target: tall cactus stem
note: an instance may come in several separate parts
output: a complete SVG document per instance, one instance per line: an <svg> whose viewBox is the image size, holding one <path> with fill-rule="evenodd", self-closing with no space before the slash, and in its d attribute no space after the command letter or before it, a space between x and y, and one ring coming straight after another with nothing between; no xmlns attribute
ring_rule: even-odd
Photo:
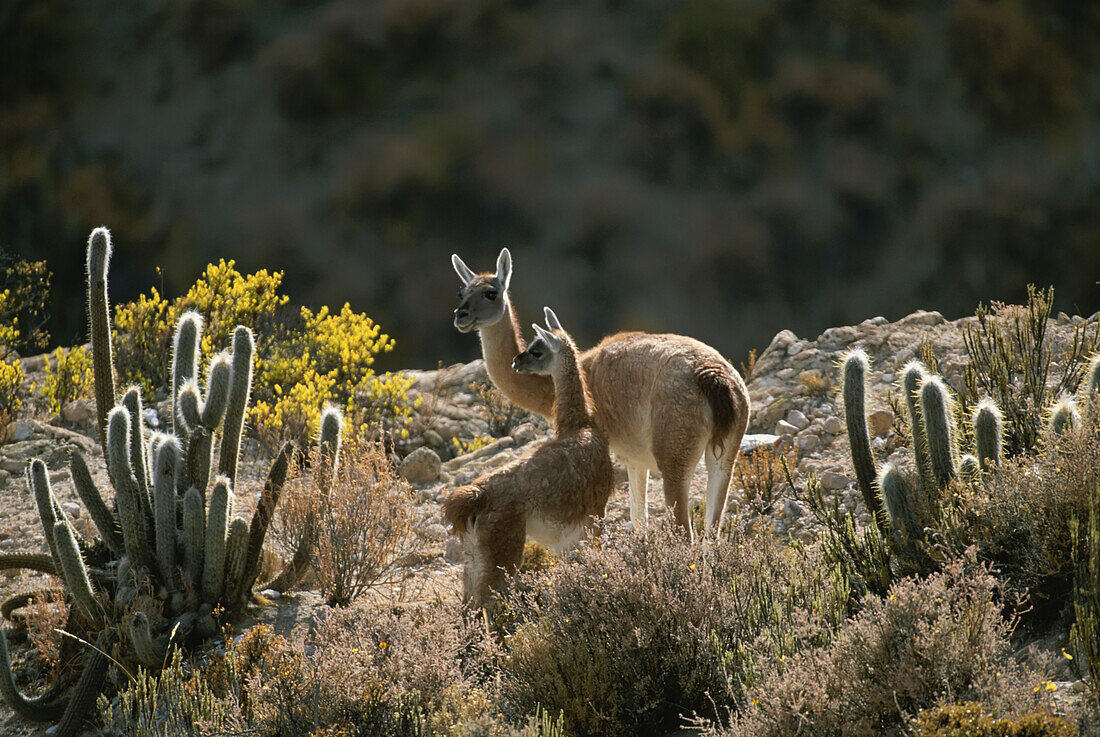
<svg viewBox="0 0 1100 737"><path fill-rule="evenodd" d="M178 393L176 404L178 410L177 419L178 426L185 428L187 435L196 431L202 423L201 416L203 408L201 396L197 380L192 378L183 383Z"/></svg>
<svg viewBox="0 0 1100 737"><path fill-rule="evenodd" d="M901 384L906 403L911 435L911 439L919 482L925 494L934 494L937 486L932 473L925 424L921 411L919 395L921 386L927 373L924 364L918 360L912 359L904 366L901 373Z"/></svg>
<svg viewBox="0 0 1100 737"><path fill-rule="evenodd" d="M205 539L201 592L203 601L214 603L219 601L224 591L226 538L228 532L229 514L232 507L232 495L229 478L223 476L216 479L210 498Z"/></svg>
<svg viewBox="0 0 1100 737"><path fill-rule="evenodd" d="M320 489L325 493L329 491L339 469L339 456L341 444L343 425L343 418L340 410L332 406L324 406L320 419L318 445L319 455L319 464L315 472L315 478Z"/></svg>
<svg viewBox="0 0 1100 737"><path fill-rule="evenodd" d="M78 681L71 693L63 715L51 737L74 737L79 734L86 721L92 716L97 699L106 679L109 662L106 652L111 651L111 644L107 635L101 635L95 648L87 648L84 657L84 668Z"/></svg>
<svg viewBox="0 0 1100 737"><path fill-rule="evenodd" d="M1085 416L1092 420L1100 411L1100 352L1089 359L1081 385L1081 393L1080 402L1084 409ZM1100 420L1096 425L1100 428Z"/></svg>
<svg viewBox="0 0 1100 737"><path fill-rule="evenodd" d="M153 558L149 550L153 543L150 531L151 516L146 516L142 502L140 490L130 464L130 416L127 410L120 406L112 410L108 417L108 451L107 458L108 468L115 483L116 495L125 549L133 563L150 569Z"/></svg>
<svg viewBox="0 0 1100 737"><path fill-rule="evenodd" d="M244 593L243 589L245 569L247 565L249 526L247 521L241 517L235 517L230 524L226 542L224 583L224 594L223 599L229 609L233 609L239 604Z"/></svg>
<svg viewBox="0 0 1100 737"><path fill-rule="evenodd" d="M56 570L61 570L61 564L58 551L53 536L52 530L58 519L56 502L53 496L47 468L44 462L37 458L32 460L28 468L27 475L43 527L47 545L54 560Z"/></svg>
<svg viewBox="0 0 1100 737"><path fill-rule="evenodd" d="M941 492L951 480L957 476L955 461L955 431L951 399L946 386L940 377L935 375L927 375L923 382L920 395L922 415L924 419L931 470L936 483L937 493Z"/></svg>
<svg viewBox="0 0 1100 737"><path fill-rule="evenodd" d="M60 561L62 573L78 610L88 623L98 624L102 623L104 611L94 592L90 578L71 526L67 521L62 520L54 524L52 534Z"/></svg>
<svg viewBox="0 0 1100 737"><path fill-rule="evenodd" d="M892 464L883 464L876 482L882 496L891 524L895 539L904 548L912 545L921 539L923 528L920 521L922 512L916 503L918 490L911 487L896 467Z"/></svg>
<svg viewBox="0 0 1100 737"><path fill-rule="evenodd" d="M182 527L181 531L183 555L183 568L187 582L196 591L201 585L205 544L205 532L206 522L202 496L196 488L191 488L185 494L183 498Z"/></svg>
<svg viewBox="0 0 1100 737"><path fill-rule="evenodd" d="M201 337L203 322L201 315L194 311L187 311L178 319L173 340L171 387L173 433L184 439L189 428L181 425L181 420L177 404L179 392L183 384L189 380L197 377Z"/></svg>
<svg viewBox="0 0 1100 737"><path fill-rule="evenodd" d="M186 462L186 472L181 478L182 486L177 488L178 493L187 488L196 488L199 492L201 498L205 499L205 492L209 483L213 457L213 432L200 426L192 432L189 439Z"/></svg>
<svg viewBox="0 0 1100 737"><path fill-rule="evenodd" d="M28 697L20 691L15 680L6 633L0 628L0 691L6 703L20 716L29 721L38 722L52 722L61 718L68 702L63 693L65 687L63 683L59 682L38 697Z"/></svg>
<svg viewBox="0 0 1100 737"><path fill-rule="evenodd" d="M122 398L121 403L130 414L130 443L129 447L131 468L138 483L138 487L142 494L143 504L148 519L152 519L153 513L151 492L149 484L149 471L144 434L143 406L139 387L133 386L127 389Z"/></svg>
<svg viewBox="0 0 1100 737"><path fill-rule="evenodd" d="M286 480L290 461L296 448L292 442L286 442L271 467L250 525L246 567L243 586L245 590L250 590L259 574L263 544L283 487Z"/></svg>
<svg viewBox="0 0 1100 737"><path fill-rule="evenodd" d="M108 228L100 227L93 230L89 238L87 249L87 293L93 363L93 372L98 425L101 445L106 453L106 433L107 415L116 402L111 329L109 312L107 274L112 247Z"/></svg>
<svg viewBox="0 0 1100 737"><path fill-rule="evenodd" d="M254 341L252 331L244 326L237 326L233 338L232 365L231 380L221 445L219 464L219 473L227 477L234 484L236 479L239 449L250 392L252 377L252 367L254 351Z"/></svg>
<svg viewBox="0 0 1100 737"><path fill-rule="evenodd" d="M201 415L201 423L211 432L215 431L225 419L230 392L232 372L232 361L228 352L223 351L213 358L207 372L206 396Z"/></svg>
<svg viewBox="0 0 1100 737"><path fill-rule="evenodd" d="M858 484L868 510L873 514L880 531L885 535L888 525L885 510L875 488L875 467L868 430L865 399L867 376L869 369L867 354L862 349L853 349L842 360L843 402L852 460Z"/></svg>
<svg viewBox="0 0 1100 737"><path fill-rule="evenodd" d="M181 456L179 444L175 438L170 437L161 443L155 459L154 475L155 532L157 560L162 583L170 592L175 590L174 577L176 545L176 488Z"/></svg>
<svg viewBox="0 0 1100 737"><path fill-rule="evenodd" d="M1003 418L1000 409L992 399L987 398L980 401L973 411L972 420L976 455L981 469L989 469L998 467L1002 464L1003 450Z"/></svg>
<svg viewBox="0 0 1100 737"><path fill-rule="evenodd" d="M121 555L124 551L124 544L118 520L107 506L94 482L83 455L77 450L70 461L70 471L76 491L105 542L115 555Z"/></svg>

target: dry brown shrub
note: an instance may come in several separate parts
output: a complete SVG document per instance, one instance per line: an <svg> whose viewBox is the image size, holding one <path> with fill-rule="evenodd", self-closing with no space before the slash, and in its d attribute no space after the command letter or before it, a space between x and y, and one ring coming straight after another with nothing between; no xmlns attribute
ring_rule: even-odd
<svg viewBox="0 0 1100 737"><path fill-rule="evenodd" d="M815 398L826 398L832 385L830 381L821 371L803 371L798 378L799 383L802 388L804 395Z"/></svg>
<svg viewBox="0 0 1100 737"><path fill-rule="evenodd" d="M796 469L798 464L797 451L792 448L777 448L761 448L740 456L735 466L736 483L743 489L743 501L759 514L768 514L775 502L778 493L787 482L787 469Z"/></svg>
<svg viewBox="0 0 1100 737"><path fill-rule="evenodd" d="M317 585L332 606L345 606L371 587L395 583L400 579L398 562L412 549L412 510L414 498L411 487L401 479L380 442L345 443L336 477L329 491L323 490L311 474L298 474L288 482L275 535L285 550L297 550L312 537L313 567ZM309 458L314 464L318 460L315 450Z"/></svg>
<svg viewBox="0 0 1100 737"><path fill-rule="evenodd" d="M45 580L44 585L29 602L26 608L26 617L27 633L31 644L42 659L51 669L60 662L63 642L58 630L64 628L69 619L69 606L67 602L63 583L58 578L50 577Z"/></svg>

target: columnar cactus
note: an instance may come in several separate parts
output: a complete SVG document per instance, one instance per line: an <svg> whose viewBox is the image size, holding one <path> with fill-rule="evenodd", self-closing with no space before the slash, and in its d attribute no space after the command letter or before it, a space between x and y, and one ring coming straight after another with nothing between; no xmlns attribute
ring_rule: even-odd
<svg viewBox="0 0 1100 737"><path fill-rule="evenodd" d="M112 341L109 311L107 275L112 246L108 228L101 227L93 230L88 241L87 254L88 309L93 359L93 371L98 426L102 446L106 453L106 417L116 400L115 392Z"/></svg>
<svg viewBox="0 0 1100 737"><path fill-rule="evenodd" d="M1086 416L1091 417L1100 410L1100 354L1096 354L1089 360L1081 386L1081 401Z"/></svg>
<svg viewBox="0 0 1100 737"><path fill-rule="evenodd" d="M1064 396L1051 407L1048 423L1051 434L1055 437L1061 436L1081 423L1081 413L1073 396Z"/></svg>
<svg viewBox="0 0 1100 737"><path fill-rule="evenodd" d="M916 466L922 490L927 494L933 494L936 486L932 473L923 418L920 403L920 389L927 375L924 364L915 359L908 362L903 368L901 374L901 387L905 399Z"/></svg>
<svg viewBox="0 0 1100 737"><path fill-rule="evenodd" d="M972 417L972 422L975 444L975 448L980 468L985 469L998 467L1002 464L1003 448L1003 420L1001 412L994 401L988 398L983 400L975 407Z"/></svg>
<svg viewBox="0 0 1100 737"><path fill-rule="evenodd" d="M931 470L939 488L946 486L952 479L957 477L957 470L955 458L955 430L950 395L945 384L939 376L927 375L921 387L920 400Z"/></svg>
<svg viewBox="0 0 1100 737"><path fill-rule="evenodd" d="M916 496L913 490L897 468L892 464L883 464L877 478L876 484L881 494L891 525L895 541L902 547L910 546L921 539L923 529L920 521L924 510L919 510L914 503Z"/></svg>
<svg viewBox="0 0 1100 737"><path fill-rule="evenodd" d="M868 510L872 513L881 531L885 532L887 525L885 510L875 488L875 466L870 444L865 403L866 384L869 365L866 353L858 348L849 352L842 362L844 408L852 460L858 484Z"/></svg>
<svg viewBox="0 0 1100 737"><path fill-rule="evenodd" d="M62 577L74 615L67 626L71 634L100 648L79 651L84 666L75 682L67 675L42 697L28 698L18 690L12 673L4 632L0 629L0 693L21 715L40 720L61 720L55 733L59 737L71 737L80 727L104 686L109 661L103 653L159 669L169 642L186 647L196 646L219 629L215 616L235 617L250 597L259 572L263 542L295 447L286 443L273 465L251 524L240 518L230 520L240 441L250 390L254 346L251 331L240 326L234 335L233 352L215 355L208 366L205 397L199 392L197 372L202 320L192 312L182 316L175 332L172 363L174 435L143 433L142 398L137 387L129 389L116 406L106 279L110 242L106 229L96 229L88 243L88 293L97 404L108 471L115 492L113 509L104 502L82 454L75 452L70 465L74 486L101 538L87 542L78 535L53 497L45 464L35 459L27 468L28 486L35 497L49 553L0 553L0 565L31 569ZM215 438L222 437L221 460L230 474L215 481L207 513L205 499L214 460ZM329 479L338 462L339 423L324 464ZM5 616L26 603L25 597L0 607Z"/></svg>

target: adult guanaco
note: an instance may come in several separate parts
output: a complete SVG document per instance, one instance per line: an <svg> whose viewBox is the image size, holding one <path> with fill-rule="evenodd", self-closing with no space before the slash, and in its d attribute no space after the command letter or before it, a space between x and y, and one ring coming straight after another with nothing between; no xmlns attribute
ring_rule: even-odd
<svg viewBox="0 0 1100 737"><path fill-rule="evenodd" d="M607 434L613 454L626 466L630 488L630 514L633 521L644 521L648 515L646 500L649 470L659 470L663 478L665 500L676 521L692 535L688 504L690 476L702 455L707 468L706 529L716 531L723 517L731 474L749 421L750 401L742 376L715 349L697 340L680 335L625 332L612 335L580 354L580 363L595 405L596 420ZM495 272L476 274L454 253L451 262L462 283L453 325L462 333L478 331L488 374L495 385L516 405L549 418L554 404L554 386L548 377L515 371L511 360L526 347L509 293L512 274L511 254L505 247L498 256Z"/></svg>

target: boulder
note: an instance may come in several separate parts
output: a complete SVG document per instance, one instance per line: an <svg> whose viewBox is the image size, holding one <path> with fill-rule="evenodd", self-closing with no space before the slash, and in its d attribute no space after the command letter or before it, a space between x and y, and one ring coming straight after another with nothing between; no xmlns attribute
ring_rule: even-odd
<svg viewBox="0 0 1100 737"><path fill-rule="evenodd" d="M438 454L432 449L425 447L421 447L412 452L401 462L401 475L412 484L424 484L431 483L438 479L442 468L442 462Z"/></svg>

